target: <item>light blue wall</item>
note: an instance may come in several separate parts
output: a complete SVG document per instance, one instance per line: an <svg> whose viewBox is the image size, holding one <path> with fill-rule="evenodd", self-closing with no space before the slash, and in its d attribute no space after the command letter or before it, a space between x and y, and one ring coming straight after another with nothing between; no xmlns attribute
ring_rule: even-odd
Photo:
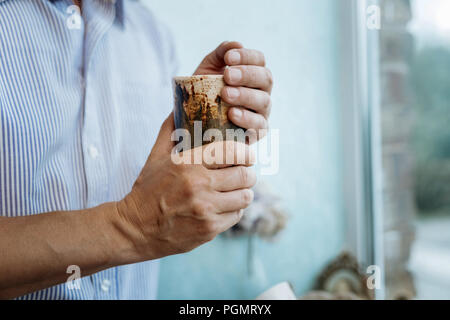
<svg viewBox="0 0 450 320"><path fill-rule="evenodd" d="M216 1L207 0L173 1L146 0L150 7L156 15L170 27L176 41L180 65L180 75L191 74L203 56L224 40L240 40L245 46L261 50L266 54L268 65L272 69L275 81L271 127L280 129L281 144L280 153L280 171L278 175L262 178L272 185L282 197L291 217L288 227L277 243L257 242L257 257L260 264L259 271L250 278L246 276L246 239L232 240L221 237L190 253L162 259L159 295L160 299L226 299L253 298L262 290L281 281L291 281L299 295L310 289L317 273L331 259L340 252L344 241L344 215L342 207L341 144L339 121L338 89L337 20L337 1L333 0L240 0Z"/></svg>

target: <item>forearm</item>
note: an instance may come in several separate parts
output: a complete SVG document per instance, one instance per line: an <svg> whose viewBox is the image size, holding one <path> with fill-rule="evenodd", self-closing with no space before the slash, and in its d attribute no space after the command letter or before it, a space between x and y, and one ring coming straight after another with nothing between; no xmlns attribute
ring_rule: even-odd
<svg viewBox="0 0 450 320"><path fill-rule="evenodd" d="M117 211L115 203L108 203L95 208L77 211L55 212L16 218L0 217L0 298L10 298L41 289L66 281L69 275L66 271L69 265L76 265L80 268L82 277L114 266L134 262L138 260L132 245L123 235L113 222Z"/></svg>

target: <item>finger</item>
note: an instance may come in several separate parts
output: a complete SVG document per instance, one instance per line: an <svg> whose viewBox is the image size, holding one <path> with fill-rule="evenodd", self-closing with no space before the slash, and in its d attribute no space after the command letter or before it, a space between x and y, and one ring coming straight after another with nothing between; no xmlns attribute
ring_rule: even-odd
<svg viewBox="0 0 450 320"><path fill-rule="evenodd" d="M224 192L250 188L254 186L256 182L256 175L253 169L243 166L233 166L235 167L222 168L224 169L211 170L212 182L212 187L217 191Z"/></svg>
<svg viewBox="0 0 450 320"><path fill-rule="evenodd" d="M262 115L267 118L270 113L271 103L271 99L270 95L266 92L261 90L242 87L227 87L222 88L221 96L224 101L232 105L238 106L242 106L252 110Z"/></svg>
<svg viewBox="0 0 450 320"><path fill-rule="evenodd" d="M243 216L244 212L243 209L232 212L223 213L219 215L218 216L218 220L217 231L219 234L224 232L226 231L238 223L239 223Z"/></svg>
<svg viewBox="0 0 450 320"><path fill-rule="evenodd" d="M234 50L229 50L225 55L225 63L230 66L237 65L248 65L265 66L265 57L263 53L257 50L242 48L233 49Z"/></svg>
<svg viewBox="0 0 450 320"><path fill-rule="evenodd" d="M252 88L257 88L266 91L270 93L272 89L273 82L273 78L270 70L266 68L258 66L236 66L227 68L224 72L224 79L227 84L233 86L242 86Z"/></svg>
<svg viewBox="0 0 450 320"><path fill-rule="evenodd" d="M254 192L250 189L242 189L240 190L236 190L228 192L217 192L213 197L212 195L216 209L216 212L219 213L232 212L247 208L252 202L254 197Z"/></svg>
<svg viewBox="0 0 450 320"><path fill-rule="evenodd" d="M229 167L237 165L252 166L255 162L255 155L254 150L250 149L248 145L242 142L230 141L218 141L206 145L193 152L201 153L204 166L209 169L215 169ZM201 156L198 153L197 156Z"/></svg>
<svg viewBox="0 0 450 320"><path fill-rule="evenodd" d="M171 150L173 149L174 143L171 138L172 133L175 129L174 120L174 115L172 111L162 125L159 132L157 139L151 152L153 156L170 154Z"/></svg>
<svg viewBox="0 0 450 320"><path fill-rule="evenodd" d="M228 112L228 118L236 125L242 128L247 129L253 129L257 131L257 132L262 129L268 129L268 122L266 118L262 115L241 107L231 107Z"/></svg>
<svg viewBox="0 0 450 320"><path fill-rule="evenodd" d="M243 47L243 45L239 42L234 41L228 42L230 41L226 41L222 43L216 48L216 49L206 56L203 62L203 63L207 63L210 64L216 68L221 68L226 66L225 59L225 54L232 49L239 49Z"/></svg>
<svg viewBox="0 0 450 320"><path fill-rule="evenodd" d="M210 169L224 168L237 165L252 166L255 162L256 156L254 150L250 149L248 145L245 142L246 138L244 130L238 130L237 134L238 138L238 141L226 140L217 141L192 149L184 151L179 154L180 163L187 164L192 164L203 165L205 168ZM240 132L243 134L241 138Z"/></svg>

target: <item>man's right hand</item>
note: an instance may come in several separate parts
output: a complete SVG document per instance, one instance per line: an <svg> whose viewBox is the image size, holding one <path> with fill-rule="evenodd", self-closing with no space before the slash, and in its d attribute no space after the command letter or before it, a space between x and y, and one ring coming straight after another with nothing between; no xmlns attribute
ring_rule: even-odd
<svg viewBox="0 0 450 320"><path fill-rule="evenodd" d="M255 184L255 175L249 168L252 161L248 146L231 143L217 143L208 145L223 147L237 160L227 165L176 165L171 158L173 144L170 137L174 129L172 114L164 123L154 148L131 191L122 201L105 203L96 207L74 211L59 211L21 217L0 217L0 299L16 297L67 281L67 267L75 264L85 276L119 265L154 259L169 255L188 251L208 241L238 222L241 217L241 210L249 205L254 195L249 188ZM181 154L188 156L203 152L201 147ZM246 165L232 166L241 161L239 153L245 154Z"/></svg>
<svg viewBox="0 0 450 320"><path fill-rule="evenodd" d="M239 222L242 216L242 209L246 208L253 200L253 193L250 188L256 183L256 177L254 172L250 167L255 159L248 146L232 142L214 142L218 147L223 148L226 159L234 159L234 161L225 165L189 164L175 164L171 157L173 146L171 135L174 129L172 113L163 124L152 152L131 191L123 200L117 203L118 214L115 218L115 224L135 248L138 260L146 260L189 251L210 240ZM184 156L190 157L196 153L203 152L203 146L184 152ZM245 159L245 164L238 165L239 159Z"/></svg>

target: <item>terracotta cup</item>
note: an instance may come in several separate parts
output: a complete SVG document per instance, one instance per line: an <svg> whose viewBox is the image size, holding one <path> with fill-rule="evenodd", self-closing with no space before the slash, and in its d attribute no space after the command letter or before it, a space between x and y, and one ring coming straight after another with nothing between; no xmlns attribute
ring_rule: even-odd
<svg viewBox="0 0 450 320"><path fill-rule="evenodd" d="M188 129L191 139L191 147L195 147L201 145L209 143L211 141L203 141L203 139L197 139L194 144L195 133L194 132L194 121L201 122L202 135L209 129L218 129L221 133L224 141L227 137L226 132L227 129L241 129L228 120L228 109L232 106L222 100L220 96L221 90L225 85L224 80L222 75L196 75L198 76L180 77L173 78L174 100L174 116L176 129Z"/></svg>

